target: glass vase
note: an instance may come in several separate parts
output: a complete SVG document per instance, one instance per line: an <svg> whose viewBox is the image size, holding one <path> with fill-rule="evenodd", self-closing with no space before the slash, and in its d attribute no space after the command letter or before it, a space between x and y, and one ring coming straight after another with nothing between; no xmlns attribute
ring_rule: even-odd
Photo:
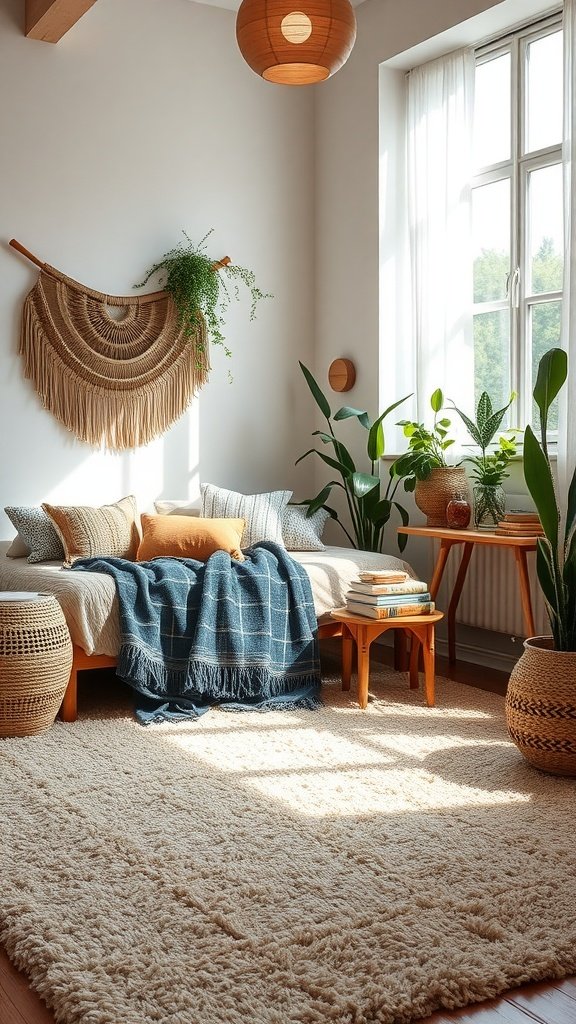
<svg viewBox="0 0 576 1024"><path fill-rule="evenodd" d="M474 522L477 529L494 530L504 517L506 498L504 490L500 485L489 485L477 484L473 487L474 507Z"/></svg>

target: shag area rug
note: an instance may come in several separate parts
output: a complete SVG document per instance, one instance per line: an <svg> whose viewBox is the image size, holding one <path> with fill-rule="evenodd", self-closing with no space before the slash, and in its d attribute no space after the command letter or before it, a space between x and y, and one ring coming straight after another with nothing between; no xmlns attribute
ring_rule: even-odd
<svg viewBox="0 0 576 1024"><path fill-rule="evenodd" d="M428 709L403 675L387 670L374 674L369 708L363 713L333 678L325 687L322 710L234 714L215 710L196 723L143 727L135 723L124 698L83 700L83 716L73 725L58 723L41 737L0 741L1 835L0 939L62 1023L96 1024L407 1024L434 1011L488 998L531 979L562 976L576 971L576 795L574 781L545 776L527 765L505 735L503 698L438 678L436 708Z"/></svg>

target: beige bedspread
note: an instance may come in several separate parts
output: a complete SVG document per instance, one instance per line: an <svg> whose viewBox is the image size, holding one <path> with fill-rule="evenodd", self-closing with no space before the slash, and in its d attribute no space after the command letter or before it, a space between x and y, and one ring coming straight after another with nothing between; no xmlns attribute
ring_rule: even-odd
<svg viewBox="0 0 576 1024"><path fill-rule="evenodd" d="M74 572L65 569L57 562L28 564L26 558L8 559L5 554L10 542L0 542L0 590L39 591L54 593L62 608L74 643L78 645L89 655L96 654L117 655L120 643L118 605L114 580L105 574ZM401 568L411 572L410 566L397 557L338 547L328 547L322 552L291 552L292 557L304 566L311 580L315 609L319 620L327 616L330 611L345 604L345 595L350 583L360 569L379 568Z"/></svg>

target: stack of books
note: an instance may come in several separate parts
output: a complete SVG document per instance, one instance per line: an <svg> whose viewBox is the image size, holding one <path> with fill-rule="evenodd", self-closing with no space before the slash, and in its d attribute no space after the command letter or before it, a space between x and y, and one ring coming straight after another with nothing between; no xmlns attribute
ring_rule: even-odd
<svg viewBox="0 0 576 1024"><path fill-rule="evenodd" d="M503 520L498 523L495 533L502 536L517 536L534 537L543 536L543 531L539 517L537 513L518 511L511 511L505 515Z"/></svg>
<svg viewBox="0 0 576 1024"><path fill-rule="evenodd" d="M382 619L402 616L431 614L435 608L426 583L415 580L405 572L390 570L360 572L358 579L351 582L351 588L347 593L347 610L353 614L378 619Z"/></svg>

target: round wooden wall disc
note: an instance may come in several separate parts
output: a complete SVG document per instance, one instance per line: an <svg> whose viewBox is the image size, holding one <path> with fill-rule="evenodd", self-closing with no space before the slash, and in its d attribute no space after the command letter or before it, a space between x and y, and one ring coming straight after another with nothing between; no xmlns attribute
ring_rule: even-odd
<svg viewBox="0 0 576 1024"><path fill-rule="evenodd" d="M329 368L328 375L329 383L333 391L342 392L349 391L354 385L356 376L355 367L351 360L344 358L338 358L332 362Z"/></svg>

